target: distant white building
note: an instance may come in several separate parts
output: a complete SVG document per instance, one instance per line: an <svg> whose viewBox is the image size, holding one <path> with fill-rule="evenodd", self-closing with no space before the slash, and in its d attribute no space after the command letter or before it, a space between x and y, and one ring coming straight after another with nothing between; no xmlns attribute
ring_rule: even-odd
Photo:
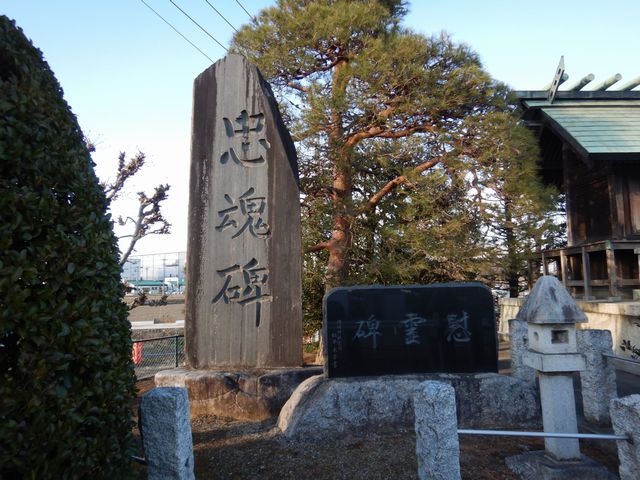
<svg viewBox="0 0 640 480"><path fill-rule="evenodd" d="M132 256L124 264L121 276L124 281L157 281L179 285L184 285L185 279L186 252L168 252L170 253L147 254ZM177 280L170 280L173 278Z"/></svg>

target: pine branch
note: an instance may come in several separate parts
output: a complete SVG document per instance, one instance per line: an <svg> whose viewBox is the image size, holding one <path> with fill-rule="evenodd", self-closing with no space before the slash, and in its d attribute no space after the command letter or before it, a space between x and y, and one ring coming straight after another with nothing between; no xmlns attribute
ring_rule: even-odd
<svg viewBox="0 0 640 480"><path fill-rule="evenodd" d="M401 175L386 183L377 193L372 196L366 204L362 207L361 212L369 211L376 207L383 198L393 190L404 183L407 183L408 179L405 175ZM438 164L443 159L439 158L421 164L412 169L411 173L415 175L427 170Z"/></svg>

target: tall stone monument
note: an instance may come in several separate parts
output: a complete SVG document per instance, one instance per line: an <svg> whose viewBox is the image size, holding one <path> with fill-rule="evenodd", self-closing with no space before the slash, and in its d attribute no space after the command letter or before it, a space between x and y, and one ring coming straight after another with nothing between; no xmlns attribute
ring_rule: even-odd
<svg viewBox="0 0 640 480"><path fill-rule="evenodd" d="M195 79L194 96L188 236L186 322L185 328L187 361L190 367L197 369L228 367L296 367L302 365L301 260L300 215L297 161L294 146L280 116L272 91L255 66L239 55L230 55L215 63Z"/></svg>

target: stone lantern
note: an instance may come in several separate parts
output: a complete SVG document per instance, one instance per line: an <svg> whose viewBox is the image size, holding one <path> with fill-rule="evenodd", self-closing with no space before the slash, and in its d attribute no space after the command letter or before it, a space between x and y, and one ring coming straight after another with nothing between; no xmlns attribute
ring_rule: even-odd
<svg viewBox="0 0 640 480"><path fill-rule="evenodd" d="M576 323L588 322L586 316L580 309L562 284L554 276L543 276L537 282L516 318L527 322L529 348L524 357L524 363L538 371L544 432L577 433L577 422L572 373L586 369L583 355L577 352L576 337ZM552 438L545 438L545 456L556 461L577 461L581 459L578 439Z"/></svg>

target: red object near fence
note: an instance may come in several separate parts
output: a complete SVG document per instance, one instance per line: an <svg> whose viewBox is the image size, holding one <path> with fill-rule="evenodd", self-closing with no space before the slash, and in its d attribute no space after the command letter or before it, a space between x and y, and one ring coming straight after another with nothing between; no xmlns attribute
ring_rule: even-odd
<svg viewBox="0 0 640 480"><path fill-rule="evenodd" d="M134 364L138 365L142 363L143 361L143 346L142 342L134 342L133 345L132 353L132 357Z"/></svg>

